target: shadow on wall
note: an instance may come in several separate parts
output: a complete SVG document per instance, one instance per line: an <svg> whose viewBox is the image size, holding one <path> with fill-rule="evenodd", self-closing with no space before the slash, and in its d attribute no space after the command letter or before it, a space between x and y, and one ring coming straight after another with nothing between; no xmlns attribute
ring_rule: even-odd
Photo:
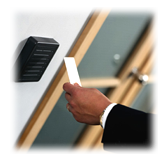
<svg viewBox="0 0 167 163"><path fill-rule="evenodd" d="M19 55L25 44L27 40L27 38L25 39L24 40L20 42L15 51L10 60L10 70L11 70ZM13 82L12 78L11 80L10 78L10 82Z"/></svg>
<svg viewBox="0 0 167 163"><path fill-rule="evenodd" d="M27 38L23 40L18 44L18 45L14 53L13 62L14 64L15 63L15 62L17 59L19 55L27 40ZM14 65L13 63L13 67Z"/></svg>

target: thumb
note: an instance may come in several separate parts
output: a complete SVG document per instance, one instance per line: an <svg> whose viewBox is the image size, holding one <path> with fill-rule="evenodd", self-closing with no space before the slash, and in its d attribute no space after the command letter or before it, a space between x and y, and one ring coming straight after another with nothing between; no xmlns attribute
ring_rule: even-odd
<svg viewBox="0 0 167 163"><path fill-rule="evenodd" d="M64 91L65 91L70 94L72 94L70 93L74 90L72 89L75 89L74 85L73 85L68 82L69 83L65 83L63 86Z"/></svg>

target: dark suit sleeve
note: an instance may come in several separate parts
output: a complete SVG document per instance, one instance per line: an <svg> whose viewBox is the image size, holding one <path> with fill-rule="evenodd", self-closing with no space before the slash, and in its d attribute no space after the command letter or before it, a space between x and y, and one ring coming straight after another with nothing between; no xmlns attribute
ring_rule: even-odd
<svg viewBox="0 0 167 163"><path fill-rule="evenodd" d="M131 108L119 104L115 106L114 106L112 110L110 112L107 118L103 135L102 141L104 145L104 147L119 146L126 146L131 145L129 146L138 145L149 145L150 143L150 126L151 114L145 113L141 111L135 110Z"/></svg>

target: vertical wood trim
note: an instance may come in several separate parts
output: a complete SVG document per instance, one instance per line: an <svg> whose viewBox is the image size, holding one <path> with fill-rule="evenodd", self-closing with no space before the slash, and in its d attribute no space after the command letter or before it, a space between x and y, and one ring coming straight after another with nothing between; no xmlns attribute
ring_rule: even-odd
<svg viewBox="0 0 167 163"><path fill-rule="evenodd" d="M81 137L77 143L75 147L75 148L79 148L90 149L92 146L93 148L93 142L97 141L95 140L98 139L100 133L102 133L103 128L102 130L101 126L97 125L99 126L93 126L89 125L84 133L84 136Z"/></svg>
<svg viewBox="0 0 167 163"><path fill-rule="evenodd" d="M44 96L41 103L39 105L37 109L30 120L22 134L16 146L20 149L29 149L37 136L39 132L49 115L59 98L63 91L62 87L64 83L68 81L67 71L66 73L65 65L63 65L58 74L55 78L48 90ZM109 13L109 11L97 11L99 12L94 12L83 31L77 41L69 55L69 57L74 57L76 62L77 67L94 39Z"/></svg>

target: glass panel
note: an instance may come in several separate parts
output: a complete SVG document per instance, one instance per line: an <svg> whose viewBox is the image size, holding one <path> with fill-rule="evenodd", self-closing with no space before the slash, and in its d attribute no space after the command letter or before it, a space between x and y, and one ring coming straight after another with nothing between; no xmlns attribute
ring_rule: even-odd
<svg viewBox="0 0 167 163"><path fill-rule="evenodd" d="M157 8L138 8L113 8L93 42L82 61L78 68L78 71L81 78L100 77L104 77L115 76L123 65L131 51L134 47L147 25L150 19L154 13ZM77 139L80 135L84 129L86 125L76 122L71 114L67 111L66 107L67 101L66 101L63 93L54 108L35 140L30 149L27 153L63 153L61 154L69 153ZM102 88L104 89L98 89L105 94L107 88ZM120 55L114 55L118 53Z"/></svg>
<svg viewBox="0 0 167 163"><path fill-rule="evenodd" d="M140 92L132 104L131 107L135 109L149 113L151 113L152 112L154 107L152 106L154 106L153 99L153 90L154 84L148 84L146 85L142 88Z"/></svg>
<svg viewBox="0 0 167 163"><path fill-rule="evenodd" d="M113 8L93 42L89 48L86 54L78 67L78 71L81 78L105 77L114 76L118 73L123 64L128 57L131 51L132 50L142 34L154 12L155 12L156 8L152 8L146 7L142 8L138 7L138 8L134 7L126 8Z"/></svg>

